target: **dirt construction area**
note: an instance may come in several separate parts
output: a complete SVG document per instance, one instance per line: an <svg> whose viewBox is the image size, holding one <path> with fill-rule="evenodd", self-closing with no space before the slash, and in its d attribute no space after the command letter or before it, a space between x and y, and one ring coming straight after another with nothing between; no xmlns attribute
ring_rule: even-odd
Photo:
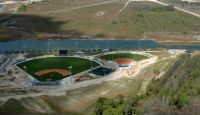
<svg viewBox="0 0 200 115"><path fill-rule="evenodd" d="M20 84L19 79L22 77L17 77L16 80L12 81L12 84L15 84L15 86L11 85L10 88L17 87L25 89L30 92L22 92L17 94L15 90L15 94L10 92L6 92L5 90L0 89L2 96L0 100L2 103L11 98L15 98L26 108L32 111L38 112L61 111L65 112L70 111L80 112L86 114L88 109L94 109L90 106L100 97L106 97L111 98L115 97L119 95L128 95L139 94L143 93L146 89L147 85L151 82L152 79L159 79L172 65L177 59L183 52L182 50L163 50L159 51L150 51L146 52L154 56L153 57L145 60L143 60L137 63L132 67L128 69L121 69L117 72L109 76L101 78L74 84L73 88L69 86L62 86L50 87L52 86L44 87L30 87L26 88ZM20 76L21 74L20 72L17 74L10 74L13 76ZM2 88L4 83L1 83ZM12 70L15 68L9 68Z"/></svg>

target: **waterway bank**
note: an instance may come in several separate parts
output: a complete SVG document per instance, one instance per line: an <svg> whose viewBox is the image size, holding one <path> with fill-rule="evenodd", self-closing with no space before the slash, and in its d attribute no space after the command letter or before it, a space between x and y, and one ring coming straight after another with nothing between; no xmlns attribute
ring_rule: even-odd
<svg viewBox="0 0 200 115"><path fill-rule="evenodd" d="M161 48L168 49L176 49L195 50L200 50L200 44L196 43L192 44L183 44L185 45L177 44L165 44L156 42L152 40L136 40L124 39L118 40L120 39L114 40L116 39L108 40L101 40L103 39L96 40L86 39L88 40L76 39L71 40L61 39L55 39L57 40L52 39L46 40L41 40L29 39L27 40L17 40L2 42L0 42L0 52L13 51L25 51L29 50L42 51L54 50L69 49L76 49L80 50L85 49L124 49L145 49L143 50L152 49L157 49Z"/></svg>

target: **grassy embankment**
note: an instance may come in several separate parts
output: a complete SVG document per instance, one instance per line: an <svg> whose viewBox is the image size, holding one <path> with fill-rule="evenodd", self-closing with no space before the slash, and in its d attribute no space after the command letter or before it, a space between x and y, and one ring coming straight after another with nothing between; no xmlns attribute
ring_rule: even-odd
<svg viewBox="0 0 200 115"><path fill-rule="evenodd" d="M41 2L35 3L30 5L25 8L20 8L24 11L19 13L27 16L22 17L19 20L17 16L12 16L6 20L9 23L13 23L10 25L3 25L2 31L3 33L11 29L16 27L15 32L19 31L16 36L16 38L23 38L25 35L29 37L32 36L36 38L46 38L53 37L64 38L83 37L106 38L132 38L134 39L143 38L144 34L148 37L152 37L156 39L156 40L174 38L170 40L175 40L184 39L188 37L193 37L187 33L194 32L199 32L200 24L200 19L196 17L173 9L174 8L159 5L151 2L131 2L117 17L113 18L117 13L123 6L125 2L114 2L80 9L70 10L70 8L77 7L81 4L72 3L68 8L63 0L62 2L57 2L54 5L53 2ZM35 18L27 20L28 17L33 15L43 19L41 22ZM34 22L38 22L31 26L25 26L33 23ZM3 27L11 26L12 24L12 28L5 28ZM5 38L2 33L1 39ZM16 21L16 24L11 22ZM49 11L56 11L54 12L47 12ZM89 5L91 1L87 3ZM46 10L47 6L49 10ZM55 5L58 6L56 9ZM86 5L85 3L81 5ZM44 20L48 20L48 24L47 21Z"/></svg>

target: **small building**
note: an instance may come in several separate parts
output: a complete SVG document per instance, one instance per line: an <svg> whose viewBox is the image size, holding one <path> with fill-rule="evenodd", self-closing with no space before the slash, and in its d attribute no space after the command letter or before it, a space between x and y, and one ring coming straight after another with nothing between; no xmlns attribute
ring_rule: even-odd
<svg viewBox="0 0 200 115"><path fill-rule="evenodd" d="M68 54L68 50L59 50L59 56L67 56Z"/></svg>

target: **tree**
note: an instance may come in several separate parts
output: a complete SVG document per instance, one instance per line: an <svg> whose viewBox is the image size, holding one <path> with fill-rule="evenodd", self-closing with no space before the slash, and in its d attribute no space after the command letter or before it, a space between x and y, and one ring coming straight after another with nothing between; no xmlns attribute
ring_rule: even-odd
<svg viewBox="0 0 200 115"><path fill-rule="evenodd" d="M108 99L104 97L99 98L96 102L96 106L95 111L96 115L102 115L104 110L106 109L106 106L104 105L105 103Z"/></svg>

